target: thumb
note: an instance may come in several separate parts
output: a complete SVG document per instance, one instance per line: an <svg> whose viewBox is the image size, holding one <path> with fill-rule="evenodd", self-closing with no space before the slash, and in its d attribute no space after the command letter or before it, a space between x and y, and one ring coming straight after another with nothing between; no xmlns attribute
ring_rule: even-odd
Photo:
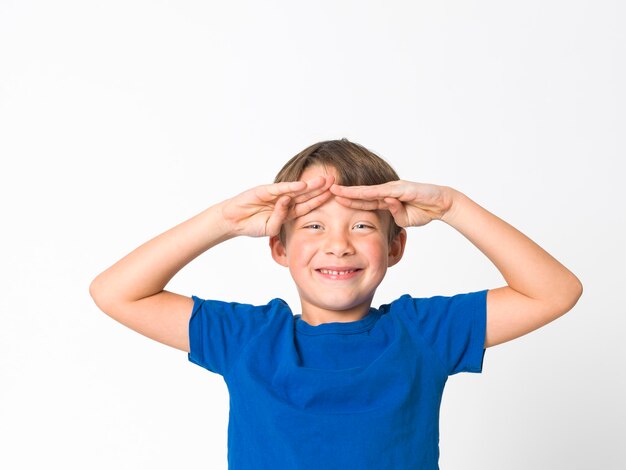
<svg viewBox="0 0 626 470"><path fill-rule="evenodd" d="M393 198L385 198L384 201L387 204L389 212L390 212L395 222L399 226L404 227L408 224L406 209L404 206L404 204L397 199Z"/></svg>
<svg viewBox="0 0 626 470"><path fill-rule="evenodd" d="M291 197L286 195L279 198L275 204L273 210L268 219L266 223L266 227L265 234L268 236L273 236L278 234L282 225L287 217L289 212L289 208L291 201Z"/></svg>

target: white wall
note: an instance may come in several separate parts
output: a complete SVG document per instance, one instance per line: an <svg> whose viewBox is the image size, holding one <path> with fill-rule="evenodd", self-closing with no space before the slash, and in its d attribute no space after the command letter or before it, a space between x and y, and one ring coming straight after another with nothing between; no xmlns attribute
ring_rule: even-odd
<svg viewBox="0 0 626 470"><path fill-rule="evenodd" d="M442 408L441 465L442 469L626 469L624 450L626 377L623 371L625 310L619 298L624 278L626 226L623 177L626 66L625 7L620 1L326 1L110 1L106 2L2 0L0 4L0 290L0 467L14 469L52 468L97 469L226 468L227 390L222 378L187 362L186 355L133 333L99 312L88 295L88 283L99 272L143 242L210 205L251 186L268 182L287 159L317 140L346 137L367 146L391 162L404 179L454 186L528 234L576 273L586 286L583 298L570 314L531 335L487 351L483 375L455 375L448 383ZM406 291L417 296L454 293L499 286L502 278L475 249L449 226L435 224L411 230L406 259L391 271L376 295L380 303ZM298 305L287 272L271 262L265 239L237 239L208 252L173 279L170 288L181 293L258 303L280 296Z"/></svg>

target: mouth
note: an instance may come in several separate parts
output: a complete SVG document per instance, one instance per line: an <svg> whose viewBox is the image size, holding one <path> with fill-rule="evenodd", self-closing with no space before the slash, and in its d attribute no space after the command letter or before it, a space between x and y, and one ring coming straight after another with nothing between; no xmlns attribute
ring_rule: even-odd
<svg viewBox="0 0 626 470"><path fill-rule="evenodd" d="M341 270L335 270L327 269L321 268L323 269L318 269L319 272L323 274L338 275L343 275L351 273L357 271L357 269Z"/></svg>
<svg viewBox="0 0 626 470"><path fill-rule="evenodd" d="M330 268L321 268L314 270L325 278L335 280L342 280L349 279L357 275L363 269L357 268L336 268L332 267Z"/></svg>

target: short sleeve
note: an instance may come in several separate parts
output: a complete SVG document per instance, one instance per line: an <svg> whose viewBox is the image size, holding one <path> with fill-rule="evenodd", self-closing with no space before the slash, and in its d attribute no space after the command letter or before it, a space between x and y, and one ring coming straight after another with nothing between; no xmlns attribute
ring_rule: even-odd
<svg viewBox="0 0 626 470"><path fill-rule="evenodd" d="M187 357L190 361L212 372L225 376L236 361L245 345L262 329L268 318L268 306L258 306L201 299L193 295L194 306L189 323L189 337L190 351Z"/></svg>
<svg viewBox="0 0 626 470"><path fill-rule="evenodd" d="M422 299L411 299L414 310L414 319L417 323L418 333L433 350L443 363L449 376L461 372L481 373L485 349L486 325L486 298L488 290L483 291L446 297L440 296Z"/></svg>

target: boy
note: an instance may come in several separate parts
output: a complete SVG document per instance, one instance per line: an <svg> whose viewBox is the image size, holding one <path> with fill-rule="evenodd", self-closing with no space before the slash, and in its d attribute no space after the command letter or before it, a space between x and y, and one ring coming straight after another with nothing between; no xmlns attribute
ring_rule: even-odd
<svg viewBox="0 0 626 470"><path fill-rule="evenodd" d="M360 145L344 140L316 143L295 156L280 171L274 184L257 187L213 206L134 250L95 279L89 289L97 305L114 319L151 338L189 353L189 360L224 377L230 393L228 460L231 469L438 469L438 410L447 376L460 372L480 372L485 348L517 338L552 321L572 308L583 291L576 276L528 238L453 188L402 181L387 163ZM374 294L389 267L401 260L406 241L406 227L423 225L437 219L455 228L487 256L502 273L506 287L450 297L416 299L406 295L377 309L370 307ZM164 291L167 282L185 265L210 248L233 237L244 236L269 236L272 259L289 269L301 299L301 314L294 315L284 302L276 298L263 307L191 298Z"/></svg>

